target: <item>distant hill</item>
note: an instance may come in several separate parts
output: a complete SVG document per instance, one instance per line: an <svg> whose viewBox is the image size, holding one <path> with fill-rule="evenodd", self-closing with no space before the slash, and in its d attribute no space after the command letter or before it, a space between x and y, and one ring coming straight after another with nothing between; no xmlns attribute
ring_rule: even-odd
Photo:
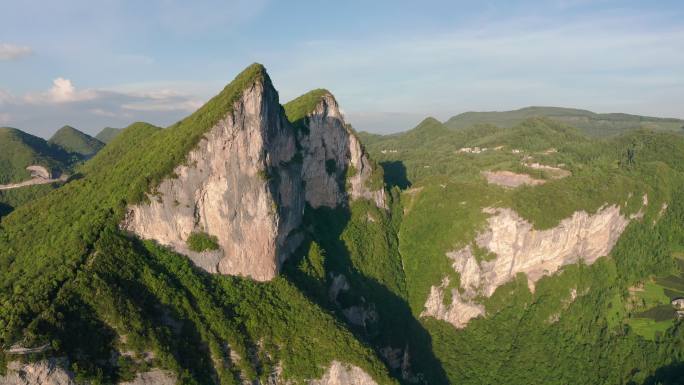
<svg viewBox="0 0 684 385"><path fill-rule="evenodd" d="M96 154L105 144L99 140L72 127L67 125L58 130L50 139L49 142L58 146L69 152L76 153L87 157Z"/></svg>
<svg viewBox="0 0 684 385"><path fill-rule="evenodd" d="M121 133L122 129L110 127L106 127L98 133L95 137L98 140L104 143L108 143L115 137Z"/></svg>
<svg viewBox="0 0 684 385"><path fill-rule="evenodd" d="M590 136L599 137L610 136L633 130L644 128L659 131L681 131L684 126L684 120L669 118L660 118L618 113L610 113L600 114L586 110L567 108L533 106L511 111L467 112L455 116L447 120L444 124L448 129L458 129L470 127L476 124L491 124L501 127L509 128L517 125L529 118L538 117L545 117L576 127Z"/></svg>
<svg viewBox="0 0 684 385"><path fill-rule="evenodd" d="M4 184L14 182L18 182L30 178L30 174L25 168L30 165L40 165L56 171L64 171L71 156L65 150L42 139L14 128L2 127L0 130L0 184Z"/></svg>
<svg viewBox="0 0 684 385"><path fill-rule="evenodd" d="M365 132L359 132L358 134L364 144L372 147L376 144L382 143L383 146L387 148L407 146L413 147L425 144L439 138L453 134L453 131L446 128L444 124L432 117L427 117L411 130L393 134L385 135L374 134Z"/></svg>

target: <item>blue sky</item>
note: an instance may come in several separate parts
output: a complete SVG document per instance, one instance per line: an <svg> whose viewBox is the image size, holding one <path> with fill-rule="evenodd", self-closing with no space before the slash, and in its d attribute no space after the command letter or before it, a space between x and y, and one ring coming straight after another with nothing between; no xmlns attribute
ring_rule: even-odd
<svg viewBox="0 0 684 385"><path fill-rule="evenodd" d="M138 119L164 126L184 117L216 93L244 67L255 61L265 64L284 102L313 88L326 87L336 95L349 122L361 131L392 132L411 128L428 115L442 120L464 111L513 109L531 105L550 105L585 108L599 112L619 112L684 118L684 3L677 1L550 0L546 1L284 1L255 0L193 1L159 0L131 1L42 0L0 1L0 125L10 125L44 137L66 123L93 134L106 126L123 127Z"/></svg>

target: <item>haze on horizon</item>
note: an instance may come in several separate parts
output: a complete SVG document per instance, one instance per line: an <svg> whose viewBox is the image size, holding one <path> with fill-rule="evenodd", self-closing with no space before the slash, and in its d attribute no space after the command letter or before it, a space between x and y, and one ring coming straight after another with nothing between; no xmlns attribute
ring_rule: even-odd
<svg viewBox="0 0 684 385"><path fill-rule="evenodd" d="M601 112L617 112L664 117L684 118L684 23L684 5L678 1L553 0L508 2L503 0L480 2L448 1L410 2L406 1L346 2L243 0L182 2L177 0L155 0L145 2L106 0L95 6L84 0L52 2L0 0L3 11L0 15L0 126L12 126L46 138L65 123L92 134L106 126L121 127L140 120L164 126L183 118L223 88L242 69L254 61L265 64L284 102L314 88L324 87L334 92L351 124L358 130L383 133L407 130L429 115L443 120L464 111L507 110L533 105L572 107Z"/></svg>

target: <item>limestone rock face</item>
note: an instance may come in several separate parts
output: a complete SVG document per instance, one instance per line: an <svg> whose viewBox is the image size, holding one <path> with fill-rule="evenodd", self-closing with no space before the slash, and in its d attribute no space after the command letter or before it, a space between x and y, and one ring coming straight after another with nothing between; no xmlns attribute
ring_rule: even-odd
<svg viewBox="0 0 684 385"><path fill-rule="evenodd" d="M349 197L353 199L365 198L374 201L378 207L386 207L384 189L381 187L373 191L368 185L373 169L368 156L357 137L345 122L336 100L330 93L326 93L321 99L312 112L307 115L306 123L309 133L299 133L299 140L302 148L303 158L303 172L302 177L306 184L305 194L307 202L314 208L325 206L333 208L342 203ZM350 174L348 185L346 178Z"/></svg>
<svg viewBox="0 0 684 385"><path fill-rule="evenodd" d="M247 276L264 282L275 277L282 263L301 241L301 236L295 231L301 224L305 202L315 208L323 206L334 208L353 199L370 199L379 207L386 207L384 186L369 188L374 166L353 131L346 123L333 96L327 92L306 117L306 130L296 131L287 120L270 81L266 79L257 82L245 91L229 113L207 132L199 143L187 156L186 162L174 169L173 176L160 183L148 196L150 202L130 206L121 227L145 239L152 239L187 256L198 266L212 273ZM195 232L205 233L217 238L218 250L198 252L190 250L187 244L188 238Z"/></svg>
<svg viewBox="0 0 684 385"><path fill-rule="evenodd" d="M74 385L76 384L71 373L61 368L58 364L57 360L52 359L31 363L10 362L8 365L8 371L6 376L0 376L0 384L5 385Z"/></svg>
<svg viewBox="0 0 684 385"><path fill-rule="evenodd" d="M52 172L45 167L40 165L31 165L25 168L29 171L29 172L32 178L52 179L53 177Z"/></svg>
<svg viewBox="0 0 684 385"><path fill-rule="evenodd" d="M433 286L425 305L424 316L430 316L447 321L460 328L465 326L470 319L484 314L484 307L474 301L478 296L490 297L498 287L513 279L519 272L527 275L529 289L534 290L535 283L544 276L555 273L564 265L576 263L582 261L587 264L592 264L600 257L609 253L630 221L620 213L619 207L613 205L604 207L592 215L584 211L575 212L572 216L561 221L558 226L547 230L535 230L532 225L510 209L484 209L490 214L487 229L479 234L475 240L476 246L494 254L495 258L491 260L478 262L470 245L446 254L453 261L452 266L460 275L461 292L455 288L451 289L452 299L451 304L445 305L443 301L444 290L450 285L446 276L441 285Z"/></svg>
<svg viewBox="0 0 684 385"><path fill-rule="evenodd" d="M297 238L288 236L301 222L303 207L303 197L300 165L293 161L297 150L295 134L286 119L279 103L277 93L268 80L258 81L245 91L240 99L235 102L233 110L206 133L195 149L188 154L186 163L175 168L174 177L164 180L149 197L150 202L131 206L121 227L145 239L152 239L190 257L196 265L212 273L248 276L261 281L274 279L282 262L297 244ZM219 250L208 252L194 252L188 249L187 239L194 232L204 232L218 239Z"/></svg>
<svg viewBox="0 0 684 385"><path fill-rule="evenodd" d="M342 363L334 360L321 379L313 380L309 382L309 385L378 385L373 378L360 368L355 366Z"/></svg>
<svg viewBox="0 0 684 385"><path fill-rule="evenodd" d="M16 361L8 363L8 372L6 376L0 376L0 384L5 385L76 385L73 374L62 368L57 359L50 359L31 363L24 364ZM118 385L175 385L177 381L175 376L168 372L157 369L152 369L151 371L136 374L136 378L129 382L123 382Z"/></svg>

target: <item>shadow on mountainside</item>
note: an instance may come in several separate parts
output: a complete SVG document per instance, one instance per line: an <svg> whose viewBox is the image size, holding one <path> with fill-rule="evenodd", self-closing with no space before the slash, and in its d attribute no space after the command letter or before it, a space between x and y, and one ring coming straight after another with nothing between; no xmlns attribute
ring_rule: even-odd
<svg viewBox="0 0 684 385"><path fill-rule="evenodd" d="M406 189L412 185L407 176L407 171L403 161L386 161L379 164L383 168L384 176L384 181L388 188L389 189L396 186L403 190Z"/></svg>
<svg viewBox="0 0 684 385"><path fill-rule="evenodd" d="M371 346L388 367L391 375L403 383L447 384L448 380L440 362L433 353L431 336L413 315L407 302L402 296L374 278L368 276L362 271L365 266L360 266L359 259L364 260L371 258L391 258L387 255L372 255L356 256L356 264L343 238L343 233L348 226L359 226L350 222L352 218L350 207L339 207L335 209L324 207L313 209L307 205L305 216L306 239L292 257L285 262L282 273L306 295L321 306L330 310L353 331L357 338ZM324 277L321 279L308 273L304 266L310 263L308 256L315 242L323 252ZM349 285L349 290L340 290L337 296L330 295L331 284L343 274ZM362 310L367 317L359 317L357 311L354 321L350 321L349 316L351 309ZM404 350L408 347L410 368L401 364ZM388 360L387 347L394 348L394 367ZM364 249L369 255L377 251L371 245L363 244Z"/></svg>
<svg viewBox="0 0 684 385"><path fill-rule="evenodd" d="M0 219L13 211L13 207L11 206L0 202Z"/></svg>
<svg viewBox="0 0 684 385"><path fill-rule="evenodd" d="M207 306L218 309L229 318L235 317L232 307L220 301L210 276L202 272L197 273L189 264L186 258L157 246L148 248L138 239L105 230L97 242L94 256L80 276L61 293L56 303L54 316L48 318L39 326L40 330L56 337L54 344L57 353L68 358L79 382L114 383L133 380L135 372L144 372L152 366L157 366L177 372L179 384L211 384L220 382L209 345L216 340L222 340L210 320L204 318ZM242 329L246 349L256 350L256 345ZM239 373L227 366L225 374L240 382Z"/></svg>
<svg viewBox="0 0 684 385"><path fill-rule="evenodd" d="M643 383L643 385L679 385L684 384L684 362L677 362L657 369L655 373L647 378Z"/></svg>

